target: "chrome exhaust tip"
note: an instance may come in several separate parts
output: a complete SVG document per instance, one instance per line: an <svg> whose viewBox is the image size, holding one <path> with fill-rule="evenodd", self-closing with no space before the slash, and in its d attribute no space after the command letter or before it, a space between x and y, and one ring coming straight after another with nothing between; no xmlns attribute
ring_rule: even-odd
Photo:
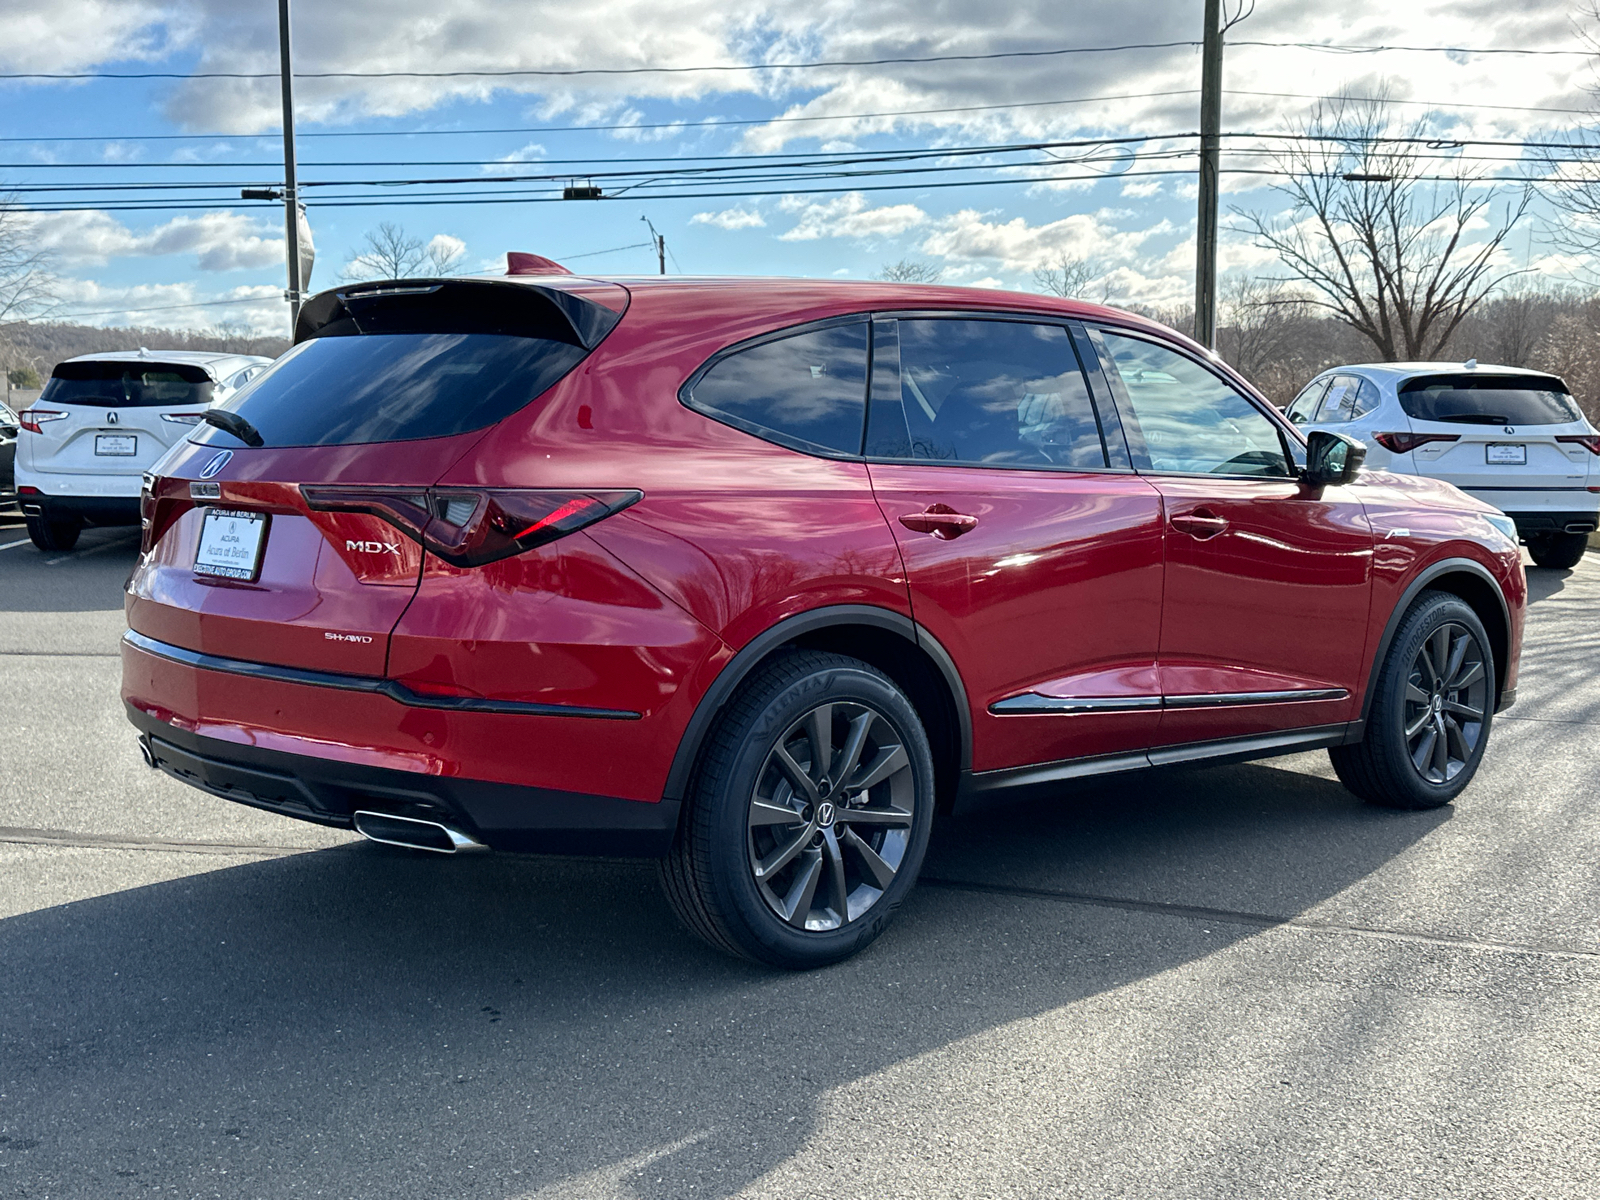
<svg viewBox="0 0 1600 1200"><path fill-rule="evenodd" d="M1576 523L1568 523L1565 527L1565 532L1570 534L1589 533L1595 532L1597 525L1593 522L1578 522Z"/></svg>
<svg viewBox="0 0 1600 1200"><path fill-rule="evenodd" d="M353 813L353 824L356 831L369 840L383 844L447 854L486 851L489 847L469 835L438 822L398 816L392 814L361 810Z"/></svg>
<svg viewBox="0 0 1600 1200"><path fill-rule="evenodd" d="M147 739L143 737L137 739L143 761L146 766L152 769L158 769L152 750Z"/></svg>

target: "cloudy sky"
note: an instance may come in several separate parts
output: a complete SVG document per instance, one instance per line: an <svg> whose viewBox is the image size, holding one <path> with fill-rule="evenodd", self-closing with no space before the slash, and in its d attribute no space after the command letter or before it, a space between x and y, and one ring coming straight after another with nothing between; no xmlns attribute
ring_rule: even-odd
<svg viewBox="0 0 1600 1200"><path fill-rule="evenodd" d="M673 271L864 277L904 257L936 263L953 283L1026 288L1035 267L1064 255L1094 260L1112 300L1163 305L1192 297L1194 168L1202 0L1039 2L816 0L737 6L722 0L597 0L560 6L502 0L344 0L295 10L296 72L318 76L298 83L299 162L319 254L312 287L330 286L366 232L384 220L463 252L467 268L491 269L508 249L538 252L598 274L655 270L644 217L666 237ZM281 209L240 203L237 188L282 180L277 80L194 77L277 71L276 5L268 0L7 0L0 72L158 74L173 77L0 80L0 183L28 206L29 237L55 255L61 312L94 323L205 327L227 319L274 330L284 325ZM1518 147L1456 146L1457 141L1565 140L1585 124L1597 79L1581 8L1565 3L1263 0L1230 34L1225 79L1225 204L1269 212L1281 207L1262 150L1302 123L1320 95L1385 93L1440 141L1441 168L1512 178L1541 172ZM896 164L921 173L886 175L782 167L784 156L908 154L1038 142L1077 143L1040 151L923 156ZM1515 259L1564 280L1583 266L1554 251L1542 207L1510 242ZM560 201L551 182L507 181L506 176L566 174L624 194L600 202ZM1224 234L1222 264L1229 273L1271 274L1274 263L1240 234ZM802 69L736 69L753 64L1002 54L1014 57ZM482 72L598 70L611 74L486 76Z"/></svg>

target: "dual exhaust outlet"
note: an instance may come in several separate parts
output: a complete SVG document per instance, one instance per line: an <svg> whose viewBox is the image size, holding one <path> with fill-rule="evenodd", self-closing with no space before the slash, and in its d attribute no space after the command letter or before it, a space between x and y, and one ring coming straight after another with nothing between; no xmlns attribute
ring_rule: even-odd
<svg viewBox="0 0 1600 1200"><path fill-rule="evenodd" d="M358 809L353 815L353 824L356 831L369 840L382 844L447 854L487 851L488 846L463 832L438 822Z"/></svg>

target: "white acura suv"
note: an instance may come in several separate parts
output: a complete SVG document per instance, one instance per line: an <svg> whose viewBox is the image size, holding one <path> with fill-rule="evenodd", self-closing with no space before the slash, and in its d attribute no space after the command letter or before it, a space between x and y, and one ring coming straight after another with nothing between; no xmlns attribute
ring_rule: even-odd
<svg viewBox="0 0 1600 1200"><path fill-rule="evenodd" d="M1286 416L1305 431L1325 429L1355 437L1368 445L1367 468L1437 477L1503 510L1513 521L1537 566L1566 569L1581 560L1590 534L1600 525L1600 437L1559 377L1522 369L1479 364L1470 359L1464 363L1382 363L1335 367L1314 378L1286 409Z"/></svg>
<svg viewBox="0 0 1600 1200"><path fill-rule="evenodd" d="M141 349L81 356L58 364L36 403L20 413L14 479L31 540L43 551L66 551L74 546L84 525L138 525L142 475L170 446L190 433L208 407L229 397L273 361L260 356Z"/></svg>

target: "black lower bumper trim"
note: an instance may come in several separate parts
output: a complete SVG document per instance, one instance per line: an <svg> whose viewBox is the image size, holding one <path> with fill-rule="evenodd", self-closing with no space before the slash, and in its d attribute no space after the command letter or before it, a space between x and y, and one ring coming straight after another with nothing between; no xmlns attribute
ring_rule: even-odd
<svg viewBox="0 0 1600 1200"><path fill-rule="evenodd" d="M1509 512L1505 514L1513 520L1520 536L1525 537L1533 534L1568 532L1570 526L1572 532L1593 532L1600 523L1596 510L1583 511L1559 511Z"/></svg>
<svg viewBox="0 0 1600 1200"><path fill-rule="evenodd" d="M29 494L20 498L25 510L37 507L46 519L75 518L100 526L126 526L140 524L140 497L68 496Z"/></svg>
<svg viewBox="0 0 1600 1200"><path fill-rule="evenodd" d="M648 803L598 795L430 775L359 765L226 742L179 730L130 705L124 706L153 765L179 780L219 797L303 820L350 829L357 808L443 823L461 829L497 851L655 858L667 852L675 832L679 805L672 801Z"/></svg>

